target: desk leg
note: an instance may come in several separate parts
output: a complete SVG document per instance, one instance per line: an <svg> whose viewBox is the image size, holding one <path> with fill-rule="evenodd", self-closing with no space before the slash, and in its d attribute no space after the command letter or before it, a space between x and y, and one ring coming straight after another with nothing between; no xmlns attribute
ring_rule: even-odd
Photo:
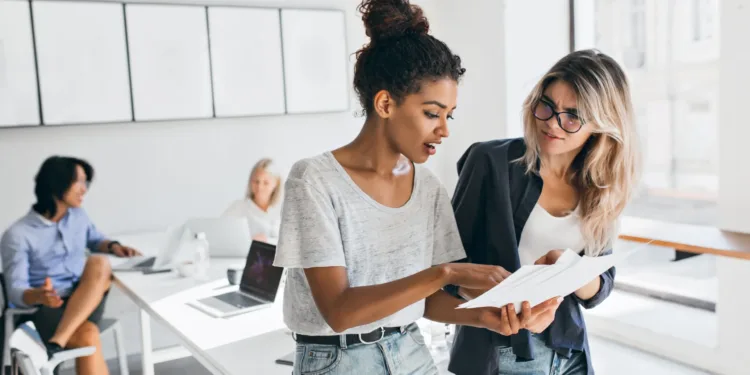
<svg viewBox="0 0 750 375"><path fill-rule="evenodd" d="M154 368L152 356L153 352L151 336L151 332L150 317L147 312L141 309L140 312L141 337L142 353L142 375L154 375Z"/></svg>
<svg viewBox="0 0 750 375"><path fill-rule="evenodd" d="M746 291L750 283L750 261L726 257L717 256L717 275L719 291L717 305L718 329L718 350L724 366L724 374L738 375L747 373L747 369L750 368L750 358L747 353L748 347L747 341L750 336L750 321L748 317L750 310L750 294Z"/></svg>

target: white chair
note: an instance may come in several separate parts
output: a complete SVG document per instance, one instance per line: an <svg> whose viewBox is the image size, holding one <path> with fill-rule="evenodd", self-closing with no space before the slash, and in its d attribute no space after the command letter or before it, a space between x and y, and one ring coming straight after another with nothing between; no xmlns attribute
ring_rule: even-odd
<svg viewBox="0 0 750 375"><path fill-rule="evenodd" d="M38 370L30 357L25 353L18 349L12 349L11 354L11 363L10 370L12 375L53 375L55 370L58 365L65 361L74 359L80 357L92 355L96 349L94 346L62 351L56 354Z"/></svg>
<svg viewBox="0 0 750 375"><path fill-rule="evenodd" d="M0 285L2 288L2 294L3 300L1 305L5 307L2 312L3 322L2 363L3 370L2 375L8 375L11 361L11 354L10 339L12 335L18 328L22 328L47 352L37 332L28 325L30 315L36 312L36 308L30 308L26 309L13 307L7 303L5 285L2 276L0 272ZM124 339L123 332L118 320L105 318L98 323L99 330L102 337L111 332L114 338L118 358L118 362L121 375L129 375L129 371L127 361L127 353L124 346Z"/></svg>
<svg viewBox="0 0 750 375"><path fill-rule="evenodd" d="M104 318L98 324L101 337L110 332L113 334L118 358L119 369L121 375L129 375L129 371L127 361L127 354L124 345L123 333L119 321L115 319ZM14 349L10 347L10 337L15 331L14 329L8 330L8 321L13 321L13 316L18 316L15 311L11 311L5 323L6 325L4 343L4 347L10 361L12 356L10 352ZM15 329L21 329L25 332L39 344L40 348L46 352L46 349L37 331L30 326L26 321ZM83 355L77 355L73 357L66 357L58 361L56 366L70 359L82 356ZM10 310L20 310L27 314L29 310L33 313L33 309L20 309L11 308ZM79 353L75 350L67 350L61 353L73 352ZM6 353L2 353L5 359ZM11 363L5 361L2 363Z"/></svg>

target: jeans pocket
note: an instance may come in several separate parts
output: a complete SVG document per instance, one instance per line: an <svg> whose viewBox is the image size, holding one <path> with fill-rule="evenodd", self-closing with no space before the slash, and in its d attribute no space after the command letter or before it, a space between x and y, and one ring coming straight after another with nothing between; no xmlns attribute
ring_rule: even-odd
<svg viewBox="0 0 750 375"><path fill-rule="evenodd" d="M414 324L407 328L407 333L417 344L421 346L425 345L425 340L420 330L418 325Z"/></svg>
<svg viewBox="0 0 750 375"><path fill-rule="evenodd" d="M297 349L295 365L295 374L306 375L320 375L327 374L333 371L339 363L341 359L341 351L338 347L330 345L317 345L311 344L309 345L300 345Z"/></svg>
<svg viewBox="0 0 750 375"><path fill-rule="evenodd" d="M510 346L506 347L498 347L496 348L499 362L503 363L510 362L515 362L516 358L515 354L513 352L513 348Z"/></svg>

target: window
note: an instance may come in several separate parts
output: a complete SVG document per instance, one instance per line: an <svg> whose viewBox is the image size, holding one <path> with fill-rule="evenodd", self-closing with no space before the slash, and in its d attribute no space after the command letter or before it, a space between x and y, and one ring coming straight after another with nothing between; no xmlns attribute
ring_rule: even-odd
<svg viewBox="0 0 750 375"><path fill-rule="evenodd" d="M712 38L713 36L714 21L716 8L715 5L715 0L693 0L693 41L704 41Z"/></svg>
<svg viewBox="0 0 750 375"><path fill-rule="evenodd" d="M593 46L618 61L628 76L642 163L641 184L623 215L669 222L714 226L718 225L718 154L719 30L713 22L719 21L709 13L695 12L692 6L715 7L714 1L654 0L575 0L574 5L595 3L595 11L589 13L588 19L579 16L573 19L573 34L576 40L595 40ZM699 326L716 327L716 315L709 315L716 307L715 259L708 254L686 259L689 254L658 246L650 246L647 250L637 251L618 266L618 288L613 294L628 292L628 300L623 306L643 303L648 309L633 310L631 314L609 317L614 322L643 330L657 330L662 334L683 338L682 332L690 331L680 324L665 326L663 320L675 315L702 309ZM627 252L640 246L628 241L617 241L614 245L615 251ZM715 335L713 328L707 328L705 338ZM576 33L587 33L594 36L587 38ZM581 45L574 48L588 48L592 45ZM579 22L588 27L579 28Z"/></svg>
<svg viewBox="0 0 750 375"><path fill-rule="evenodd" d="M669 221L709 225L715 225L719 219L716 198L718 190L718 73L719 41L716 0L699 0L691 2L652 0L589 0L594 6L587 19L576 14L574 21L574 35L576 40L590 40L596 48L618 60L629 78L643 163L642 185L637 196L628 208L625 214ZM576 0L576 6L585 2Z"/></svg>
<svg viewBox="0 0 750 375"><path fill-rule="evenodd" d="M643 0L631 0L629 16L628 35L628 45L624 57L626 65L631 68L643 68L645 64L646 38L645 5Z"/></svg>

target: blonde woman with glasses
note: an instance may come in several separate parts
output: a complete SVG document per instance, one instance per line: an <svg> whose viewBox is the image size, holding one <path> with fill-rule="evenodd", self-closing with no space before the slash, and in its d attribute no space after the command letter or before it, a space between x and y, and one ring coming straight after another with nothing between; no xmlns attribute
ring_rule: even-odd
<svg viewBox="0 0 750 375"><path fill-rule="evenodd" d="M596 256L611 252L619 217L636 187L637 171L636 137L628 82L623 71L612 58L591 49L572 53L558 61L543 77L528 96L523 107L524 138L480 142L471 146L458 163L460 177L452 202L469 263L498 265L513 273L524 265L554 264L565 249L573 249L585 255ZM601 303L611 292L616 271L612 268L541 313L530 314L528 303L524 303L523 311L517 315L511 304L501 309L503 327L498 334L485 329L467 326L458 326L449 369L454 374L551 374L568 375L593 374L584 320L580 307L591 308ZM474 298L485 291L451 287L448 291L465 299Z"/></svg>
<svg viewBox="0 0 750 375"><path fill-rule="evenodd" d="M282 188L282 180L281 173L277 171L272 160L267 157L258 161L251 170L247 186L245 199L234 201L222 216L241 217L246 217L253 240L271 243L277 243L281 217L280 199Z"/></svg>

